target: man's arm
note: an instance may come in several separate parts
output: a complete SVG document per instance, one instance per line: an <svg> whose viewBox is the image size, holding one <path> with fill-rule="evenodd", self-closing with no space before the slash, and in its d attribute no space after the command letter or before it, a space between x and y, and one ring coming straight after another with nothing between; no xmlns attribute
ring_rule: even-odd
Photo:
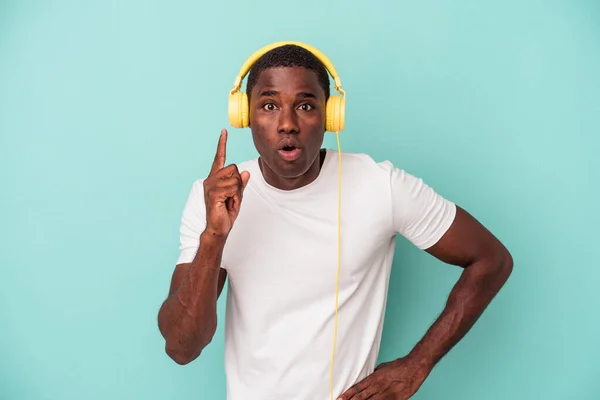
<svg viewBox="0 0 600 400"><path fill-rule="evenodd" d="M460 266L464 268L459 279L452 289L442 313L408 355L399 359L379 365L374 373L345 391L339 398L344 400L381 399L403 400L412 397L418 390L437 362L457 344L472 327L512 273L513 263L511 255L499 240L466 211L457 206L455 218L449 229L437 243L426 250L429 254L446 263Z"/></svg>
<svg viewBox="0 0 600 400"><path fill-rule="evenodd" d="M228 236L239 214L244 190L250 177L249 172L244 171L240 174L235 163L225 167L226 153L227 131L222 129L218 144L217 150L209 176L203 182L203 189L194 187L186 205L183 216L182 235L186 248L195 248L194 237L198 231L198 247L192 263L177 264L171 280L170 294L161 307L158 317L159 328L166 341L166 352L177 364L186 364L197 358L205 347L211 342L217 327L216 303L223 288L226 277L226 270L221 268L224 248ZM204 198L204 207L199 206L202 200L200 192ZM204 213L205 217L199 217Z"/></svg>
<svg viewBox="0 0 600 400"><path fill-rule="evenodd" d="M216 330L217 322L216 304L224 285L226 277L226 271L220 267L225 239L205 233L201 235L199 250L192 263L181 264L177 265L172 277L169 295L160 308L158 319L159 328L166 341L165 349L167 354L177 363L183 365L192 361L198 357L203 349L211 342Z"/></svg>
<svg viewBox="0 0 600 400"><path fill-rule="evenodd" d="M513 261L509 252L499 240L466 211L457 206L455 220L444 236L434 245L425 251L446 263L464 267L459 279L452 289L442 313L409 355L432 367L469 331L495 296L503 286L512 272Z"/></svg>

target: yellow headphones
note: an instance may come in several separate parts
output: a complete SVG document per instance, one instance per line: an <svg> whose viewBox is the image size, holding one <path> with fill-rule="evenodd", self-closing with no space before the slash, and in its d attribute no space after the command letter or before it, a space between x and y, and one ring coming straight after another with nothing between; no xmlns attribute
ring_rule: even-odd
<svg viewBox="0 0 600 400"><path fill-rule="evenodd" d="M309 51L317 57L324 65L330 74L334 78L335 88L343 97L335 96L329 96L326 107L326 131L335 132L338 146L338 260L336 279L335 306L335 316L334 335L330 369L330 399L333 400L333 370L338 328L339 278L341 266L341 187L342 157L338 132L344 129L345 109L345 93L341 87L341 81L332 63L322 52L311 46L300 42L290 41L284 41L265 46L253 54L243 65L234 83L234 88L230 91L228 108L229 120L232 126L238 128L245 128L249 126L249 107L247 94L240 92L241 82L253 64L263 55L274 48L289 44L296 45Z"/></svg>
<svg viewBox="0 0 600 400"><path fill-rule="evenodd" d="M309 51L321 61L334 80L334 88L343 96L330 96L326 105L326 130L330 132L338 132L344 129L345 109L345 93L342 89L341 81L334 66L328 58L319 50L309 45L300 42L292 41L281 41L265 46L254 53L242 66L234 83L234 88L230 91L228 109L229 120L232 126L238 128L245 128L249 126L249 104L247 94L239 91L241 87L241 82L252 66L262 55L275 48L290 44L301 47Z"/></svg>

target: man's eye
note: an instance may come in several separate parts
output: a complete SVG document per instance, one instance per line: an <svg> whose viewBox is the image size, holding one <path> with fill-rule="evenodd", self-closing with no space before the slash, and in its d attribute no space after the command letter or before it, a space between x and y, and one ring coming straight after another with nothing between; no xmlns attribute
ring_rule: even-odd
<svg viewBox="0 0 600 400"><path fill-rule="evenodd" d="M313 109L313 107L309 104L302 104L300 107L301 110L304 111L309 111Z"/></svg>
<svg viewBox="0 0 600 400"><path fill-rule="evenodd" d="M263 108L264 109L268 111L272 111L275 110L276 106L272 103L268 103L264 105Z"/></svg>

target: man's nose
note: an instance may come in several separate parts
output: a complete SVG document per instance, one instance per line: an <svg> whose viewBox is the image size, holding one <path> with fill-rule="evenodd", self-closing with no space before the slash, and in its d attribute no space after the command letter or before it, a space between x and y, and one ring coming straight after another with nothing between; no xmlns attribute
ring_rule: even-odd
<svg viewBox="0 0 600 400"><path fill-rule="evenodd" d="M298 133L299 130L297 116L294 109L291 107L283 107L279 113L279 117L278 132L280 133L289 134Z"/></svg>

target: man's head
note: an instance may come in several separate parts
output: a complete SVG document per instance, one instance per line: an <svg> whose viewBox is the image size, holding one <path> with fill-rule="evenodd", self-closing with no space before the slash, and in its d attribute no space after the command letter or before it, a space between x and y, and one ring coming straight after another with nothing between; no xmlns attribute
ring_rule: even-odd
<svg viewBox="0 0 600 400"><path fill-rule="evenodd" d="M314 71L317 75L319 83L324 91L326 100L330 97L330 82L328 73L325 67L319 59L309 51L300 46L292 45L285 45L276 48L266 53L256 61L250 70L247 78L246 87L246 92L250 98L252 90L256 83L261 72L269 68L284 67L302 67Z"/></svg>
<svg viewBox="0 0 600 400"><path fill-rule="evenodd" d="M301 47L293 45L286 45L274 49L259 58L249 72L246 91L249 99L249 123L256 148L260 155L265 176L272 183L281 187L291 187L301 184L305 175L313 175L309 181L315 178L318 173L319 151L322 145L325 130L326 104L330 94L330 85L328 72L321 62L310 52Z"/></svg>

